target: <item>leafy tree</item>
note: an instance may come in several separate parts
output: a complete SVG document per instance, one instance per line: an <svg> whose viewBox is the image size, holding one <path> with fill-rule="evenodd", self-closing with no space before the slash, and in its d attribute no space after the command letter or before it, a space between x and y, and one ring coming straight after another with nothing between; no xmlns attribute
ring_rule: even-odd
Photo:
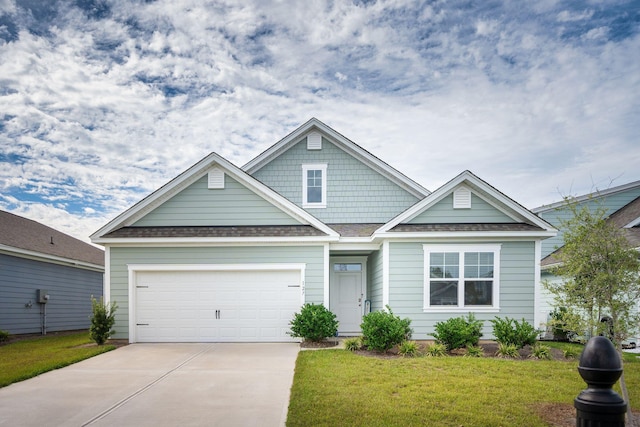
<svg viewBox="0 0 640 427"><path fill-rule="evenodd" d="M640 264L638 253L625 237L623 230L607 216L606 209L601 205L592 210L586 205L580 206L571 199L566 199L566 207L572 212L572 217L561 222L561 226L564 231L564 246L554 255L560 263L553 273L564 280L556 283L547 282L543 285L555 296L556 307L566 307L561 320L565 329L572 331L586 331L590 336L601 334L610 337L621 356L622 350L622 342L637 330L640 320L638 313L638 300L640 296ZM620 381L625 400L629 401L623 374ZM600 322L604 316L610 317L610 322Z"/></svg>

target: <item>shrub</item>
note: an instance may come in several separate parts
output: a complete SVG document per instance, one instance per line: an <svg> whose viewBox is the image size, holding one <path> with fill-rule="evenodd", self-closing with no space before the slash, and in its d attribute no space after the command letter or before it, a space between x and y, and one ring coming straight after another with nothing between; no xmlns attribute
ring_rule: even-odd
<svg viewBox="0 0 640 427"><path fill-rule="evenodd" d="M293 319L289 322L291 331L288 333L293 337L300 338L314 342L318 342L328 337L336 336L338 328L338 322L335 314L330 311L321 304L315 304L307 303L301 309L300 313L295 313Z"/></svg>
<svg viewBox="0 0 640 427"><path fill-rule="evenodd" d="M481 330L482 330L483 322L476 319L474 315L470 313L467 318L463 316L455 318L451 318L444 322L437 322L435 325L435 333L432 335L438 343L444 344L448 350L452 350L469 346L474 346L478 344L479 339L482 335Z"/></svg>
<svg viewBox="0 0 640 427"><path fill-rule="evenodd" d="M568 348L563 350L563 355L565 359L574 359L579 356L580 352L580 350L573 348Z"/></svg>
<svg viewBox="0 0 640 427"><path fill-rule="evenodd" d="M389 306L386 307L388 311L379 311L366 314L361 325L361 329L363 334L362 339L363 346L370 350L381 352L386 352L394 346L403 342L411 338L412 331L410 327L411 319L401 319L397 316L395 316Z"/></svg>
<svg viewBox="0 0 640 427"><path fill-rule="evenodd" d="M466 348L466 353L463 355L466 357L482 357L484 354L483 348L478 346L474 346L468 345Z"/></svg>
<svg viewBox="0 0 640 427"><path fill-rule="evenodd" d="M447 356L447 348L444 344L436 342L428 346L425 351L425 354L430 357L442 357Z"/></svg>
<svg viewBox="0 0 640 427"><path fill-rule="evenodd" d="M99 345L103 345L116 331L112 329L115 323L115 312L117 308L117 304L113 301L107 305L104 301L102 296L98 302L95 298L91 297L93 314L91 317L91 323L89 331L91 339L95 341Z"/></svg>
<svg viewBox="0 0 640 427"><path fill-rule="evenodd" d="M9 332L8 331L0 330L0 342L2 342L7 341L9 336Z"/></svg>
<svg viewBox="0 0 640 427"><path fill-rule="evenodd" d="M344 340L344 345L346 350L352 351L356 351L361 349L362 345L362 342L360 337L351 337L353 338L348 338Z"/></svg>
<svg viewBox="0 0 640 427"><path fill-rule="evenodd" d="M537 343L533 346L532 351L530 357L537 359L544 359L548 360L552 358L551 351L550 347L542 344L541 343Z"/></svg>
<svg viewBox="0 0 640 427"><path fill-rule="evenodd" d="M495 319L490 321L493 325L493 333L497 342L503 344L511 344L515 346L519 349L527 345L533 345L536 341L539 331L537 330L523 318L521 323L508 317L504 319L496 317Z"/></svg>
<svg viewBox="0 0 640 427"><path fill-rule="evenodd" d="M520 357L517 346L513 344L499 343L498 349L495 356L506 358L518 358Z"/></svg>
<svg viewBox="0 0 640 427"><path fill-rule="evenodd" d="M568 311L566 307L558 307L553 310L550 315L551 318L549 322L553 336L553 339L557 341L570 341L571 337L576 335L574 332L567 328L567 324L574 321L575 314Z"/></svg>
<svg viewBox="0 0 640 427"><path fill-rule="evenodd" d="M416 357L420 355L420 350L419 345L414 341L410 341L406 340L399 344L399 354L405 357Z"/></svg>

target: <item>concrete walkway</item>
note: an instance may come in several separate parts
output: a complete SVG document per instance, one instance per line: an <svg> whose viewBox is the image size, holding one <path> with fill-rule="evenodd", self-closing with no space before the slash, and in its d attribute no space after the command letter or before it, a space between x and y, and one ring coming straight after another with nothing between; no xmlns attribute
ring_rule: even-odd
<svg viewBox="0 0 640 427"><path fill-rule="evenodd" d="M70 366L0 389L0 426L281 426L285 423L294 370L299 344L216 344L135 344L123 347Z"/></svg>

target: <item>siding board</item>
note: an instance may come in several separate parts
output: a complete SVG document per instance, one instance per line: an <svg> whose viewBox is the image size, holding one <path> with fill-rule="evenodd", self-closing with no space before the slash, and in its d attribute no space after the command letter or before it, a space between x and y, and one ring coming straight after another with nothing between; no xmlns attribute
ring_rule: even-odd
<svg viewBox="0 0 640 427"><path fill-rule="evenodd" d="M40 304L37 303L37 289L47 289L52 297L46 305L47 313L47 332L71 330L89 329L91 310L91 296L100 297L103 291L103 273L6 255L0 253L0 329L5 330L12 334L41 333ZM30 301L33 303L30 308L24 306Z"/></svg>

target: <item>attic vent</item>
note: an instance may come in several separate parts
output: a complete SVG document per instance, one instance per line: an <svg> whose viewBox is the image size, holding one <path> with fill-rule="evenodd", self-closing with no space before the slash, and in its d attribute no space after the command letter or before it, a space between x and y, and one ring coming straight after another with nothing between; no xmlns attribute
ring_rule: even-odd
<svg viewBox="0 0 640 427"><path fill-rule="evenodd" d="M307 139L307 149L310 150L321 150L322 148L322 138L320 133L316 132L312 132L308 134Z"/></svg>
<svg viewBox="0 0 640 427"><path fill-rule="evenodd" d="M453 209L471 209L471 192L468 188L464 187L459 187L454 191L453 196Z"/></svg>
<svg viewBox="0 0 640 427"><path fill-rule="evenodd" d="M214 168L209 171L208 176L208 189L225 189L225 175L223 170L218 168Z"/></svg>

